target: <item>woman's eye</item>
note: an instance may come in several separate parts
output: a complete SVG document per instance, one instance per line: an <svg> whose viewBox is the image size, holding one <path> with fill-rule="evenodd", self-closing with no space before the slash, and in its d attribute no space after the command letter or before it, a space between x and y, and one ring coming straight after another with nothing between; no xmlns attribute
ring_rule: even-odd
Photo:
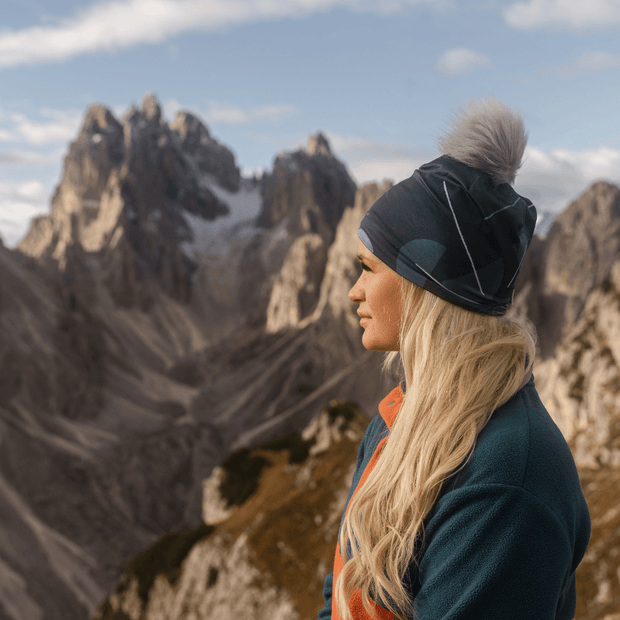
<svg viewBox="0 0 620 620"><path fill-rule="evenodd" d="M364 263L361 263L361 266L364 271L371 271L370 267Z"/></svg>

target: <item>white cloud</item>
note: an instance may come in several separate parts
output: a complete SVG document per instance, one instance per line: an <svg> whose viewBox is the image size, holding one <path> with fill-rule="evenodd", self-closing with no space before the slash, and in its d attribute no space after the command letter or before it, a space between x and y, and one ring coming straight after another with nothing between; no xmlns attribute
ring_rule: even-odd
<svg viewBox="0 0 620 620"><path fill-rule="evenodd" d="M349 152L361 154L362 153L369 150L372 152L377 146L377 144L365 137L354 135L342 135L329 132L327 135L331 148L340 153Z"/></svg>
<svg viewBox="0 0 620 620"><path fill-rule="evenodd" d="M440 73L451 76L461 76L469 74L472 70L482 67L487 68L491 68L495 65L490 58L484 54L464 47L460 47L447 50L443 53L434 66L435 70Z"/></svg>
<svg viewBox="0 0 620 620"><path fill-rule="evenodd" d="M437 153L424 149L417 148L407 144L397 144L386 142L378 142L363 136L353 135L343 135L330 132L325 132L334 154L345 162L352 176L358 185L370 182L379 182L385 179L389 179L398 182L410 176L416 168L437 156Z"/></svg>
<svg viewBox="0 0 620 620"><path fill-rule="evenodd" d="M50 120L42 123L32 121L22 114L13 114L12 119L15 123L15 132L23 140L31 144L43 144L50 143L67 142L75 138L79 129L83 115L77 111L67 111L47 109L43 109L40 114Z"/></svg>
<svg viewBox="0 0 620 620"><path fill-rule="evenodd" d="M415 5L427 5L443 8L452 0L115 0L110 2L99 2L77 12L71 17L59 20L57 24L32 27L16 31L3 30L0 34L0 67L47 62L60 62L79 55L123 49L142 44L160 43L185 31L208 30L261 20L304 16L338 7L345 7L353 10L380 13L393 13Z"/></svg>
<svg viewBox="0 0 620 620"><path fill-rule="evenodd" d="M234 105L221 104L216 102L211 102L208 109L201 114L202 117L208 124L219 123L231 125L235 125L248 124L250 121L250 114L239 107Z"/></svg>
<svg viewBox="0 0 620 620"><path fill-rule="evenodd" d="M56 163L63 153L56 153L48 154L36 152L20 151L0 151L0 165L33 166L37 166L45 164Z"/></svg>
<svg viewBox="0 0 620 620"><path fill-rule="evenodd" d="M396 183L401 181L412 175L416 168L423 164L427 160L403 159L379 159L372 161L362 161L354 165L350 166L350 172L357 184L360 185L371 182L380 182L386 179L390 179Z"/></svg>
<svg viewBox="0 0 620 620"><path fill-rule="evenodd" d="M211 102L208 109L203 112L203 117L208 124L218 124L241 125L252 124L263 121L275 122L284 116L289 116L296 111L295 107L288 105L267 105L253 108L246 110L234 105L223 104L215 102Z"/></svg>
<svg viewBox="0 0 620 620"><path fill-rule="evenodd" d="M533 201L537 208L557 212L562 210L594 181L603 179L620 184L620 151L604 147L593 150L573 151L561 149L546 152L535 147L528 147L525 152L524 163L517 177L515 185L516 190Z"/></svg>
<svg viewBox="0 0 620 620"><path fill-rule="evenodd" d="M5 244L10 247L17 245L19 241L25 234L32 218L48 212L49 208L48 203L50 188L46 188L44 184L37 180L21 182L0 181L0 233Z"/></svg>
<svg viewBox="0 0 620 620"><path fill-rule="evenodd" d="M615 28L620 25L620 0L525 0L527 1L514 3L505 10L504 17L508 25L521 30L531 30L551 28L578 31L594 29Z"/></svg>
<svg viewBox="0 0 620 620"><path fill-rule="evenodd" d="M620 55L613 54L606 52L600 52L586 51L579 56L573 61L566 65L554 68L553 71L556 75L566 76L584 73L590 73L604 70L609 68L620 67Z"/></svg>
<svg viewBox="0 0 620 620"><path fill-rule="evenodd" d="M177 100L169 100L163 107L166 118L172 120L180 110L188 110L194 113L209 125L217 124L234 125L249 125L264 122L276 122L295 113L297 109L293 106L285 104L271 104L245 109L233 104L229 104L212 101L207 109L199 110L190 106L182 106Z"/></svg>
<svg viewBox="0 0 620 620"><path fill-rule="evenodd" d="M522 76L518 78L518 82L522 84L530 84L539 79L551 76L568 77L582 74L593 73L620 67L620 55L597 51L586 51L565 65L553 66L544 66L540 68L533 74L529 76Z"/></svg>
<svg viewBox="0 0 620 620"><path fill-rule="evenodd" d="M38 113L45 121L34 120L21 113L14 113L9 116L4 115L5 128L0 128L0 142L26 143L36 145L59 143L66 143L76 136L82 120L82 113L76 110L68 111L44 108Z"/></svg>
<svg viewBox="0 0 620 620"><path fill-rule="evenodd" d="M266 105L251 109L250 116L251 122L255 120L266 120L271 122L275 122L279 120L283 117L289 116L295 114L297 110L294 106L285 104L279 104L275 105Z"/></svg>
<svg viewBox="0 0 620 620"><path fill-rule="evenodd" d="M47 193L44 184L37 180L32 180L16 184L14 188L15 196L21 199L37 202L43 199ZM2 182L0 183L0 191L4 190Z"/></svg>

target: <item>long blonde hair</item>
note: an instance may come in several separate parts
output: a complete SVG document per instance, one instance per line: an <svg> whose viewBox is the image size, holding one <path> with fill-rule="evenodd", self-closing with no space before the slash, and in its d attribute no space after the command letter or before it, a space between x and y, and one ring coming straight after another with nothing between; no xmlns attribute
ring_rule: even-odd
<svg viewBox="0 0 620 620"><path fill-rule="evenodd" d="M473 450L477 436L495 409L510 399L530 373L535 354L535 331L529 321L478 314L458 307L402 278L402 311L400 329L400 350L387 354L383 369L392 368L399 363L406 382L406 393L388 439L375 467L364 484L351 500L341 528L340 545L344 566L335 585L335 597L340 620L353 620L347 602L359 587L365 608L373 617L371 599L403 620L413 616L413 603L403 584L403 576L411 561L419 563L424 533L424 520L437 500L445 479L463 465Z"/></svg>

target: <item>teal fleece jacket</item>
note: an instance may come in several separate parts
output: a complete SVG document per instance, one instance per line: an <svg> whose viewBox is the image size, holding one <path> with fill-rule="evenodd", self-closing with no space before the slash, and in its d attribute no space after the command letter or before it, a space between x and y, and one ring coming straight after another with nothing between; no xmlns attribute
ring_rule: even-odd
<svg viewBox="0 0 620 620"><path fill-rule="evenodd" d="M496 410L480 433L470 459L463 468L445 481L439 498L426 520L423 551L419 568L412 563L405 576L405 582L412 596L417 620L573 620L576 604L575 571L585 552L590 536L590 517L572 455L564 438L539 399L532 377L508 402ZM389 435L391 424L388 415L379 413L371 422L359 447L356 468L347 505L381 439ZM324 583L325 606L318 614L320 620L331 618L333 577L330 573ZM396 389L382 401L379 410L383 413L394 397Z"/></svg>

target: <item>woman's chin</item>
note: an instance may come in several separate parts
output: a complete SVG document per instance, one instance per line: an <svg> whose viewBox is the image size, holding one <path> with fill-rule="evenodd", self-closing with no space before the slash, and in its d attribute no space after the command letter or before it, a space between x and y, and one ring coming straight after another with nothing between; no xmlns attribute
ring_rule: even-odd
<svg viewBox="0 0 620 620"><path fill-rule="evenodd" d="M392 351L399 350L398 346L393 343L381 340L382 339L375 338L367 331L365 331L362 337L362 344L366 349L374 351Z"/></svg>

